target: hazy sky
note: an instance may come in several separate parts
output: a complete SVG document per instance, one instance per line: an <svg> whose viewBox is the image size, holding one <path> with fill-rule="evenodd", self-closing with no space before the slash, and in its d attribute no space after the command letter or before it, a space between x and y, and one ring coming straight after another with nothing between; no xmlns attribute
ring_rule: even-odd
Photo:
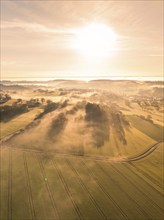
<svg viewBox="0 0 164 220"><path fill-rule="evenodd" d="M46 0L34 1L31 0L27 1L1 0L1 77L5 78L10 77L88 77L97 76L95 77L107 76L162 76L163 70L163 1L154 0L136 1L125 1L121 0L109 1L50 1ZM81 53L80 49L74 48L73 46L77 39L76 33L82 28L86 27L92 24L102 24L110 28L117 37L115 43L112 47L111 51L103 56L91 57ZM82 39L89 37L82 35Z"/></svg>

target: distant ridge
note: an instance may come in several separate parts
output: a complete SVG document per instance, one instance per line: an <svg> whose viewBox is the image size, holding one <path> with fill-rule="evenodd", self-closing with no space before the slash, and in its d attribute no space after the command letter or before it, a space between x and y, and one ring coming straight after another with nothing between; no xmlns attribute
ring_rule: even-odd
<svg viewBox="0 0 164 220"><path fill-rule="evenodd" d="M4 78L4 80L1 76L1 82L35 82L40 82L47 81L45 82L54 81L99 81L107 81L105 80L114 81L114 80L121 81L127 81L131 80L136 81L164 81L164 77L160 76L162 77L118 77L114 76L108 77L104 76L98 77L93 77L87 76L89 77L72 77L66 78L68 77L63 78L49 77L45 78L37 77L39 78L27 77L23 77L25 78L18 77Z"/></svg>

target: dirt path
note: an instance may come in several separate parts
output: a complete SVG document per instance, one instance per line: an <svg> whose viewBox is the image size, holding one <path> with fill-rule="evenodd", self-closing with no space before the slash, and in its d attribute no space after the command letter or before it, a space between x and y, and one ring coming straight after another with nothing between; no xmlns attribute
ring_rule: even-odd
<svg viewBox="0 0 164 220"><path fill-rule="evenodd" d="M129 158L128 158L122 162L127 162L136 161L144 158L151 154L161 143L162 143L164 142L159 142L157 143L152 146L147 150L141 154L137 156Z"/></svg>

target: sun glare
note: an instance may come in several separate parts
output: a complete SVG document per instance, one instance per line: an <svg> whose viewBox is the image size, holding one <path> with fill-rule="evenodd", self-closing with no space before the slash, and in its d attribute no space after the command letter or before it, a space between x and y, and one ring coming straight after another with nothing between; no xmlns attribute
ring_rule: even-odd
<svg viewBox="0 0 164 220"><path fill-rule="evenodd" d="M76 38L74 42L73 43L74 48L81 52L83 55L87 56L91 56L95 57L96 56L100 57L101 56L105 56L112 55L114 51L116 44L117 37L113 30L109 27L104 24L100 24L96 23L95 24L91 24L83 28L77 30L76 34Z"/></svg>

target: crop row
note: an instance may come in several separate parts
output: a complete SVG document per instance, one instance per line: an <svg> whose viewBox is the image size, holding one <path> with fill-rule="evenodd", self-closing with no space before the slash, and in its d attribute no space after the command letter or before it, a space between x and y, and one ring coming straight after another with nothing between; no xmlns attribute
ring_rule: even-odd
<svg viewBox="0 0 164 220"><path fill-rule="evenodd" d="M11 220L12 218L12 150L10 150L9 153L9 158L8 162L9 161L8 176L8 219Z"/></svg>
<svg viewBox="0 0 164 220"><path fill-rule="evenodd" d="M142 167L141 169L140 167L133 164L130 165L134 167L132 168L134 168L140 172L141 173L152 182L160 188L162 189L162 187L157 180L153 177L155 175L152 176L150 171L149 173L144 171Z"/></svg>
<svg viewBox="0 0 164 220"><path fill-rule="evenodd" d="M137 191L141 193L144 198L145 196L145 199L149 201L154 206L162 212L163 212L162 206L161 208L154 200L153 200L151 195L150 194L145 192L145 188L143 189L142 185L140 185L134 184L133 180L131 180L131 178L123 172L122 172L115 166L111 165L114 170L126 180L128 180L126 181L130 183L128 184L131 184L136 190Z"/></svg>
<svg viewBox="0 0 164 220"><path fill-rule="evenodd" d="M25 174L26 178L26 182L27 186L29 199L30 207L31 212L32 220L36 219L36 215L34 205L32 193L30 181L29 173L27 164L26 155L23 151L24 166Z"/></svg>
<svg viewBox="0 0 164 220"><path fill-rule="evenodd" d="M82 220L87 219L143 219L154 219L155 217L162 220L163 212L162 200L163 196L151 183L147 181L147 176L138 169L136 169L137 165L117 163L107 163L99 161L86 160L81 157L55 157L55 155L51 155L47 156L41 153L22 151L22 159L18 161L18 151L13 149L9 149L8 153L8 174L6 182L7 184L7 208L8 214L5 219L11 220L15 218L19 219L18 212L16 218L13 210L13 202L18 200L14 197L18 196L13 186L17 185L17 177L20 183L20 177L18 177L16 169L19 165L20 169L25 176L25 181L21 181L26 186L28 198L23 198L24 194L21 197L22 201L24 199L28 200L31 218L32 220L51 219L62 220L67 218L62 215L61 210L67 209L68 215L72 212L75 217L71 219L78 219ZM58 200L63 194L66 195L65 200L68 199L67 203L63 201L63 208L62 205L62 201L58 202ZM14 203L14 207L20 209ZM69 204L67 208L65 204Z"/></svg>

